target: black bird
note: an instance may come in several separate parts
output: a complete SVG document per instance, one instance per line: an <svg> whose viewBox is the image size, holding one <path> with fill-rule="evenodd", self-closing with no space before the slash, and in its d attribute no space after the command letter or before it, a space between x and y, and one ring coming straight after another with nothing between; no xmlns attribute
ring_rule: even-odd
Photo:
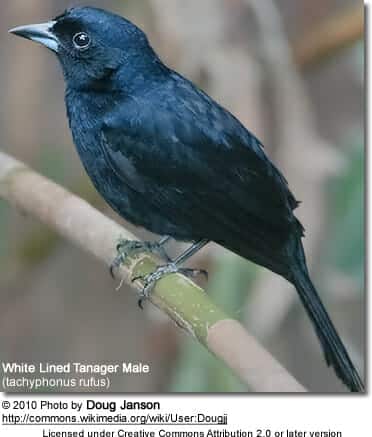
<svg viewBox="0 0 372 437"><path fill-rule="evenodd" d="M43 44L56 53L62 67L66 84L66 100L68 116L75 144L84 166L96 188L114 210L130 222L158 234L195 244L177 259L147 278L146 294L155 280L177 270L192 275L199 272L179 268L180 264L211 240L241 256L269 269L285 278L295 286L323 347L326 360L351 391L364 391L363 384L310 279L302 246L303 228L293 212L298 205L283 176L266 155L259 140L230 113L189 81L165 65L151 47L145 34L131 22L115 14L96 8L72 8L48 23L18 27L10 32ZM161 249L166 241L166 237L157 245L122 242L119 248L123 257L129 250Z"/></svg>

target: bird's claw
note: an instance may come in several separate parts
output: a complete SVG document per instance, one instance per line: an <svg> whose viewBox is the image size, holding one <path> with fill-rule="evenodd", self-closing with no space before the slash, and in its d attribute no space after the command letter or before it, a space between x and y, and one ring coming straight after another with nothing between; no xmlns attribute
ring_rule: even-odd
<svg viewBox="0 0 372 437"><path fill-rule="evenodd" d="M141 290L140 299L138 303L139 307L143 310L143 302L148 299L156 284L160 280L166 276L177 273L183 274L185 276L190 278L194 278L201 275L205 276L208 280L208 271L198 269L182 268L177 267L177 265L173 263L168 264L163 266L158 267L154 272L148 275L144 276L138 276L133 278L131 282L135 282L140 280L143 281L143 289Z"/></svg>
<svg viewBox="0 0 372 437"><path fill-rule="evenodd" d="M115 270L116 270L125 263L128 257L144 252L155 253L169 260L169 257L162 245L156 242L146 242L126 240L120 240L116 247L118 254L113 262L110 267L110 272L111 276L115 279Z"/></svg>
<svg viewBox="0 0 372 437"><path fill-rule="evenodd" d="M133 278L131 282L135 282L140 280L144 282L143 288L141 292L141 299L148 299L152 290L157 282L165 276L175 273L179 272L179 268L175 264L171 263L164 266L160 266L153 272L145 276L138 276Z"/></svg>

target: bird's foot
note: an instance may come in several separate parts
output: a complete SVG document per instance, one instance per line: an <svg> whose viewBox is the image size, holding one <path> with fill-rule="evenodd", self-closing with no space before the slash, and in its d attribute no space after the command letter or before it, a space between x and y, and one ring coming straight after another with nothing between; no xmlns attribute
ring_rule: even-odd
<svg viewBox="0 0 372 437"><path fill-rule="evenodd" d="M141 253L147 252L158 255L165 258L166 260L170 259L165 249L161 243L157 242L148 242L125 240L120 240L116 248L118 253L112 264L111 263L110 272L112 277L115 278L115 271L123 265L130 256L134 256Z"/></svg>
<svg viewBox="0 0 372 437"><path fill-rule="evenodd" d="M183 268L178 267L175 263L170 263L163 266L158 267L154 272L146 276L141 276L133 278L132 282L140 280L144 283L140 299L138 303L139 307L143 310L143 302L149 298L151 293L157 282L166 276L177 273L183 274L185 276L190 278L194 278L203 275L208 279L208 272L204 270L197 269Z"/></svg>

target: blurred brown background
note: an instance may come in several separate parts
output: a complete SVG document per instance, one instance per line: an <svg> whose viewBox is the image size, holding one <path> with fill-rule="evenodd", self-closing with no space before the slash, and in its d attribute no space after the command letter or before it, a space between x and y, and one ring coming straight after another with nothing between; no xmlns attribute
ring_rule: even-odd
<svg viewBox="0 0 372 437"><path fill-rule="evenodd" d="M308 231L305 243L314 281L356 365L363 371L365 326L363 196L364 139L363 134L363 75L364 65L362 31L363 3L352 0L91 0L88 4L113 10L132 20L146 31L163 60L195 82L240 118L264 143L269 154L285 174L296 197L304 202L297 212ZM0 200L0 357L4 361L95 362L141 361L150 363L153 372L146 376L128 376L115 379L111 391L152 392L163 391L224 392L241 391L245 388L221 365L149 305L143 313L137 307L135 295L124 288L118 293L105 267L63 241L32 219L21 215ZM111 216L115 216L96 194L83 170L72 144L65 114L63 79L52 53L40 47L7 34L7 29L17 25L48 20L68 7L83 3L61 0L3 0L0 21L0 148L90 201ZM318 342L293 289L276 276L211 245L193 260L192 264L210 270L209 292L231 314L241 320L259 339L310 391L343 392L344 388L324 362Z"/></svg>

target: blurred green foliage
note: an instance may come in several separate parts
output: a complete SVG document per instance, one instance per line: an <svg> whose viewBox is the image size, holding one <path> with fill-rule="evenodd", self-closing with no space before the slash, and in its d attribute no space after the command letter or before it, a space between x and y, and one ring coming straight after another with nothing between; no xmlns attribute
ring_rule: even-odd
<svg viewBox="0 0 372 437"><path fill-rule="evenodd" d="M362 85L364 83L364 79L365 59L365 45L364 41L358 41L360 42L356 43L352 50L353 50L353 63L354 71L356 76Z"/></svg>
<svg viewBox="0 0 372 437"><path fill-rule="evenodd" d="M63 186L65 186L68 179L68 173L69 175L67 157L63 147L54 147L52 148L46 145L40 149L40 151L37 162L37 167L38 171L46 177Z"/></svg>
<svg viewBox="0 0 372 437"><path fill-rule="evenodd" d="M331 204L329 221L330 236L326 251L329 265L338 270L351 276L358 284L362 291L364 284L364 252L365 248L364 225L364 150L362 138L356 134L351 143L346 149L347 167L343 173L330 183L329 197Z"/></svg>
<svg viewBox="0 0 372 437"><path fill-rule="evenodd" d="M41 262L49 256L55 247L59 244L60 240L56 233L47 228L43 225L39 223L35 223L29 237L20 242L17 252L17 258L23 265L28 266L36 265ZM39 155L37 158L36 167L41 174L59 184L65 187L68 180L68 164L65 152L63 148L52 148L46 145L40 149Z"/></svg>

